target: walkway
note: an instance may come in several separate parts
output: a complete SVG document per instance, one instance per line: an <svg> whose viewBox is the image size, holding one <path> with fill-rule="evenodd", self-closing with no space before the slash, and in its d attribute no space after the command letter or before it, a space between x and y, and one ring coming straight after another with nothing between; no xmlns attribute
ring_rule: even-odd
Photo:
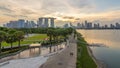
<svg viewBox="0 0 120 68"><path fill-rule="evenodd" d="M76 68L76 57L77 51L77 47L74 37L73 39L73 35L69 37L69 42L70 42L68 46L67 48L66 46L66 49L59 53L50 57L46 63L39 67L42 68ZM73 54L73 56L70 55L71 51Z"/></svg>

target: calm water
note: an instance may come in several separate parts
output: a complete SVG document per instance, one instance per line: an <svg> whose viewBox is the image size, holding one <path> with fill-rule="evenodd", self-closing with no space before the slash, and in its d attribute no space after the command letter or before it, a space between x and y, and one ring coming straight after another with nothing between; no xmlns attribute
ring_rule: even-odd
<svg viewBox="0 0 120 68"><path fill-rule="evenodd" d="M88 43L100 43L105 45L109 47L91 47L92 50L94 55L97 59L101 60L107 64L107 68L120 68L120 30L76 30L81 33Z"/></svg>
<svg viewBox="0 0 120 68"><path fill-rule="evenodd" d="M39 48L34 48L25 50L15 55L7 57L0 59L0 62L2 62L15 59L27 58L39 56L43 56L49 54L50 52L50 47L41 47ZM51 53L58 51L64 48L65 48L65 43L61 43L63 44L60 44L56 46L52 46L51 49Z"/></svg>

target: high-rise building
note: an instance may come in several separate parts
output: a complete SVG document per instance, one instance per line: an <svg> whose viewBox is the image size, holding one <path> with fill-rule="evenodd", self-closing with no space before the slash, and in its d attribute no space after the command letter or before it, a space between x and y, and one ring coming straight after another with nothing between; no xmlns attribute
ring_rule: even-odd
<svg viewBox="0 0 120 68"><path fill-rule="evenodd" d="M96 24L94 24L94 28L97 29L101 28L100 27L100 24L98 23Z"/></svg>
<svg viewBox="0 0 120 68"><path fill-rule="evenodd" d="M85 26L82 22L82 27L80 28L85 28Z"/></svg>
<svg viewBox="0 0 120 68"><path fill-rule="evenodd" d="M110 28L113 29L116 27L112 24L110 24Z"/></svg>
<svg viewBox="0 0 120 68"><path fill-rule="evenodd" d="M104 28L107 29L108 27L109 26L105 24Z"/></svg>
<svg viewBox="0 0 120 68"><path fill-rule="evenodd" d="M50 27L54 27L54 22L55 18L50 18Z"/></svg>
<svg viewBox="0 0 120 68"><path fill-rule="evenodd" d="M25 27L23 28L36 28L36 25L34 21L29 21L27 20L25 24Z"/></svg>
<svg viewBox="0 0 120 68"><path fill-rule="evenodd" d="M37 25L39 27L46 27L44 28L49 27L54 27L54 22L55 18L47 17L41 17L43 18L39 18Z"/></svg>
<svg viewBox="0 0 120 68"><path fill-rule="evenodd" d="M43 26L44 22L43 24L44 20L43 19L45 18L39 18L39 19L37 23L37 27L43 27Z"/></svg>
<svg viewBox="0 0 120 68"><path fill-rule="evenodd" d="M25 20L23 19L19 19L18 22L18 28L24 28L25 22Z"/></svg>
<svg viewBox="0 0 120 68"><path fill-rule="evenodd" d="M36 26L36 25L34 21L30 21L31 27L31 28L35 28Z"/></svg>
<svg viewBox="0 0 120 68"><path fill-rule="evenodd" d="M44 27L49 27L49 19L48 18L44 18Z"/></svg>
<svg viewBox="0 0 120 68"><path fill-rule="evenodd" d="M92 28L92 23L90 21L87 25L87 28L90 29Z"/></svg>
<svg viewBox="0 0 120 68"><path fill-rule="evenodd" d="M64 28L69 28L69 24L68 23L64 25Z"/></svg>
<svg viewBox="0 0 120 68"><path fill-rule="evenodd" d="M87 19L85 22L85 28L87 28L88 22L87 24Z"/></svg>
<svg viewBox="0 0 120 68"><path fill-rule="evenodd" d="M81 24L79 23L77 23L77 28L81 28Z"/></svg>
<svg viewBox="0 0 120 68"><path fill-rule="evenodd" d="M116 23L116 28L119 29L120 28L120 24L118 23Z"/></svg>
<svg viewBox="0 0 120 68"><path fill-rule="evenodd" d="M92 28L92 23L90 22L85 21L85 28L89 28L88 29Z"/></svg>

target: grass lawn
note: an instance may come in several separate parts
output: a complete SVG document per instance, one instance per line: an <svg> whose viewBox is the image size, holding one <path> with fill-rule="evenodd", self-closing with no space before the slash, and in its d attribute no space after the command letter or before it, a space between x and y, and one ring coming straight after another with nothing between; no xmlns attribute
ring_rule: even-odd
<svg viewBox="0 0 120 68"><path fill-rule="evenodd" d="M78 35L78 39L77 48L77 68L97 68L97 65L96 64L91 57L90 55L89 57L89 52L88 54L86 43L87 43L84 39L83 37L82 39L82 37Z"/></svg>
<svg viewBox="0 0 120 68"><path fill-rule="evenodd" d="M25 38L22 42L21 40L21 45L24 44L30 44L36 42L38 42L45 39L46 38L47 38L49 37L45 34L36 34L36 35L29 37ZM11 45L5 42L4 43L3 41L2 46L7 47L5 46L9 46ZM14 46L18 45L18 42L14 42L13 44Z"/></svg>
<svg viewBox="0 0 120 68"><path fill-rule="evenodd" d="M43 40L48 37L47 36L46 34L36 34L35 36L29 37L24 40L35 40L40 41L38 40Z"/></svg>

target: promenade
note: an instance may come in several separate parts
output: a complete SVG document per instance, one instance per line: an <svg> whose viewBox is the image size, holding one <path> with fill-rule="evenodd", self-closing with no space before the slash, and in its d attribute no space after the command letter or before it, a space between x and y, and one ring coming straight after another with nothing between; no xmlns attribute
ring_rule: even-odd
<svg viewBox="0 0 120 68"><path fill-rule="evenodd" d="M73 35L69 37L69 43L67 47L65 48L67 49L65 49L61 52L50 57L47 61L47 62L40 66L40 68L76 68L76 59L77 55L76 57L77 51L76 47L77 48L76 42L74 38L74 35ZM73 54L74 55L70 55L71 51Z"/></svg>

